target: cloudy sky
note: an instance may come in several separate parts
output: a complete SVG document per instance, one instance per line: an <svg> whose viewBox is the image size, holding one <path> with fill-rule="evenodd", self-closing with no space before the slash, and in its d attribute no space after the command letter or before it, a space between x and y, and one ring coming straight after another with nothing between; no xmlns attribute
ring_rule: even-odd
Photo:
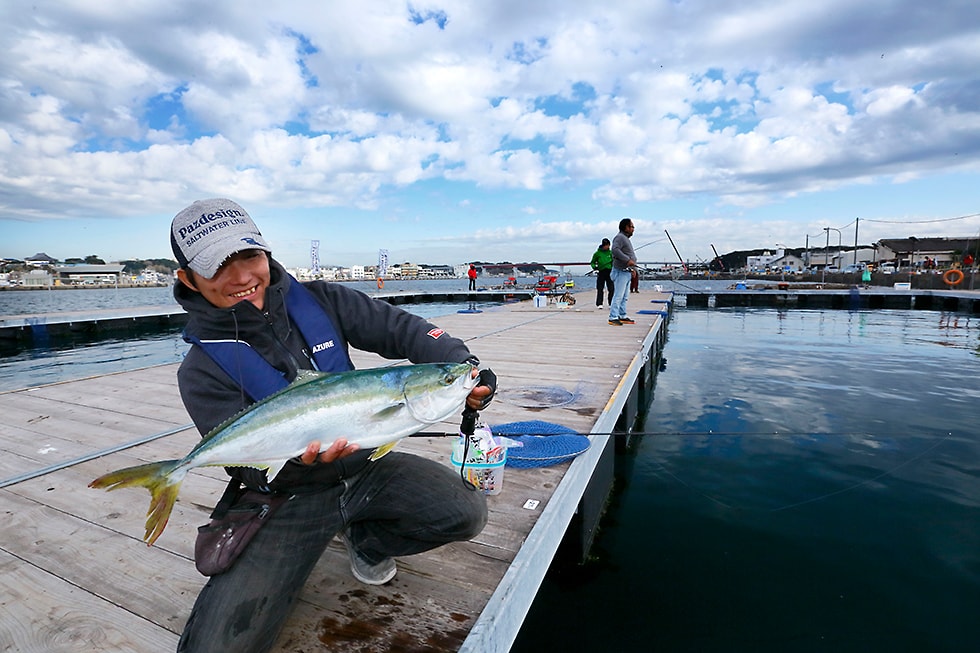
<svg viewBox="0 0 980 653"><path fill-rule="evenodd" d="M0 17L0 256L22 258L43 251L58 259L95 254L106 259L171 257L166 233L173 214L197 198L227 196L244 204L286 265L308 265L311 240L319 240L321 264L373 263L382 247L394 262L456 263L470 260L559 262L588 260L601 238L614 236L620 218L633 218L640 261L674 260L666 232L690 261L737 249L876 240L884 237L980 234L980 3L975 0L733 0L729 2L674 0L331 0L142 1L136 0L3 0Z"/></svg>

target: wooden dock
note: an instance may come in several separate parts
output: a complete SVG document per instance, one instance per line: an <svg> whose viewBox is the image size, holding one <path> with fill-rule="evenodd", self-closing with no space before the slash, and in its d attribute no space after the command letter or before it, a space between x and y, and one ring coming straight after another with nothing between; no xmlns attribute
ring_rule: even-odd
<svg viewBox="0 0 980 653"><path fill-rule="evenodd" d="M638 324L614 328L606 323L606 309L594 308L592 290L577 294L578 305L517 303L475 313L449 315L434 321L467 344L499 377L498 397L482 417L489 424L536 420L551 422L593 435L590 449L570 463L535 469L506 468L502 493L489 497L490 523L476 539L398 560L399 574L382 588L362 585L351 577L344 548L335 540L314 571L275 649L281 652L346 651L508 651L566 530L586 549L611 483L613 439L606 433L628 430L652 385L666 334L670 295L646 291L630 296L630 310ZM178 397L174 364L0 393L0 505L5 523L0 534L0 565L4 579L0 594L0 652L172 652L204 579L193 566L193 540L226 482L222 469L197 469L187 476L165 533L152 548L141 542L149 494L136 488L107 493L87 488L88 481L110 470L156 460L182 457L199 439ZM406 439L398 448L449 463L451 437ZM375 356L353 351L358 368L391 364ZM436 428L454 434L459 423L445 423Z"/></svg>

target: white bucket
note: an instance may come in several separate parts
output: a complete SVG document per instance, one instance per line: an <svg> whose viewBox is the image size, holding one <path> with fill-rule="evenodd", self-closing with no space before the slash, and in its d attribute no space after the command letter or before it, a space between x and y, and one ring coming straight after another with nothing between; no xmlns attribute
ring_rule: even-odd
<svg viewBox="0 0 980 653"><path fill-rule="evenodd" d="M547 307L547 297L542 295L535 295L533 299L534 307L538 308L542 308Z"/></svg>
<svg viewBox="0 0 980 653"><path fill-rule="evenodd" d="M458 474L462 468L462 477L485 494L490 495L495 495L501 492L503 484L504 467L506 463L507 449L502 447L488 459L483 457L475 458L470 453L464 466L462 462L463 450L463 444L460 438L454 443L451 463Z"/></svg>

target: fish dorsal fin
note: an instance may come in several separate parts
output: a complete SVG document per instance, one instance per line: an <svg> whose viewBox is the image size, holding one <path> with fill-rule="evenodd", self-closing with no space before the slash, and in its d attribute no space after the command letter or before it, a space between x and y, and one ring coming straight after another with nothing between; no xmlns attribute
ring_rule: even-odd
<svg viewBox="0 0 980 653"><path fill-rule="evenodd" d="M325 373L312 370L299 369L294 380L289 386L298 385L302 385L319 379L328 375Z"/></svg>
<svg viewBox="0 0 980 653"><path fill-rule="evenodd" d="M331 375L323 372L301 369L297 373L296 378L287 386L281 390L269 395L261 400L250 405L233 415L215 427L204 436L201 442L207 441L232 423L236 421L244 414L255 409L264 404L295 388ZM200 442L197 446L201 446Z"/></svg>
<svg viewBox="0 0 980 653"><path fill-rule="evenodd" d="M375 461L379 459L391 451L397 444L400 440L396 440L385 444L377 448L373 452L369 457L369 461Z"/></svg>

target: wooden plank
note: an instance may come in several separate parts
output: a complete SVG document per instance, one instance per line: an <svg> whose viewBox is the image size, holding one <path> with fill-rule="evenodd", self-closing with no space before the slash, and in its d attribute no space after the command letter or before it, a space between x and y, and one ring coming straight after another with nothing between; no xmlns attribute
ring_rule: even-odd
<svg viewBox="0 0 980 653"><path fill-rule="evenodd" d="M59 433L81 438L93 437L97 439L100 434L111 434L105 439L110 442L118 441L120 437L144 435L168 429L188 422L173 418L173 411L169 414L149 409L145 412L157 414L151 416L124 413L81 404L64 404L38 396L14 393L3 396L0 407L4 415L4 422L40 433Z"/></svg>
<svg viewBox="0 0 980 653"><path fill-rule="evenodd" d="M473 556L472 544L451 544L432 552L398 560L400 574L389 584L382 587L365 586L354 581L346 570L346 552L336 542L329 549L302 593L300 603L290 618L289 625L273 650L279 653L316 650L427 651L452 651L459 647L488 595L488 584L466 581L501 575L507 563L490 561L484 556ZM465 561L481 559L483 564L475 570L464 565Z"/></svg>
<svg viewBox="0 0 980 653"><path fill-rule="evenodd" d="M90 653L94 651L111 651L123 653L154 653L175 650L179 636L174 632L151 623L134 614L125 607L116 605L41 568L0 550L0 571L4 579L0 591L0 650L22 653ZM90 552L85 552L85 559L90 559Z"/></svg>
<svg viewBox="0 0 980 653"><path fill-rule="evenodd" d="M108 468L104 465L97 467L100 461L91 461L52 474L22 482L1 490L46 507L69 514L107 529L127 539L131 547L146 548L142 541L150 494L142 488L126 488L110 492L87 487L89 482ZM189 560L193 555L193 543L197 527L207 522L209 513L227 482L223 470L214 470L214 477L191 472L185 479L164 533L154 547L177 553ZM136 458L119 462L128 463L140 463Z"/></svg>
<svg viewBox="0 0 980 653"><path fill-rule="evenodd" d="M14 477L23 473L27 470L31 470L38 469L45 466L30 456L11 451L5 446L0 452L0 480Z"/></svg>
<svg viewBox="0 0 980 653"><path fill-rule="evenodd" d="M2 502L9 507L7 526L0 537L0 549L77 587L84 588L111 604L122 606L151 623L178 634L186 620L187 595L196 593L203 584L202 579L188 559L175 559L174 554L157 547L135 546L131 540L117 537L116 532L70 514L6 492ZM83 560L89 559L94 551L105 564L77 564Z"/></svg>
<svg viewBox="0 0 980 653"><path fill-rule="evenodd" d="M55 384L33 388L27 391L33 396L63 403L90 406L128 414L150 415L154 413L174 413L184 416L180 419L184 424L190 421L185 412L178 393L174 392L173 380L148 381L138 377L117 375L111 375L77 385ZM162 411L147 412L155 407L163 409Z"/></svg>

